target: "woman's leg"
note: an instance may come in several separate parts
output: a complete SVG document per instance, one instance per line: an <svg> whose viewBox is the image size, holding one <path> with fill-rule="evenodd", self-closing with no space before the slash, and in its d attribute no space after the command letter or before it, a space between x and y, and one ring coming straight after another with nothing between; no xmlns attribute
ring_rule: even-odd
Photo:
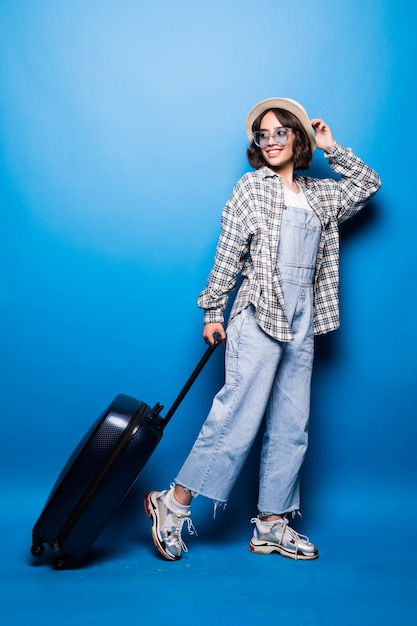
<svg viewBox="0 0 417 626"><path fill-rule="evenodd" d="M283 345L270 337L260 329L256 321L253 307L248 307L229 324L226 348L226 375L225 384L214 399L211 410L189 455L175 480L176 485L180 485L193 495L200 494L218 502L226 502L256 437L267 406L277 367L281 357ZM183 492L178 491L178 498L184 496Z"/></svg>
<svg viewBox="0 0 417 626"><path fill-rule="evenodd" d="M309 421L311 380L314 354L314 341L311 322L311 311L310 307L311 289L297 287L299 294L293 320L294 341L286 344L273 384L266 412L266 423L261 456L259 500L258 507L261 516L271 519L282 514L299 510L300 503L299 482L299 475L308 445L308 425Z"/></svg>

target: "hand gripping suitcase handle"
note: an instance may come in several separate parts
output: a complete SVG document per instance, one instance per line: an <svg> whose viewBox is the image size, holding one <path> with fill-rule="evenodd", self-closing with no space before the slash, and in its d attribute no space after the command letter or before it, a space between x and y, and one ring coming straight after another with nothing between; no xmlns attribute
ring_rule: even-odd
<svg viewBox="0 0 417 626"><path fill-rule="evenodd" d="M192 373L171 407L168 411L162 423L164 429L172 417L200 373L215 350L222 342L220 335L216 335L215 338L214 343L210 345L205 352Z"/></svg>

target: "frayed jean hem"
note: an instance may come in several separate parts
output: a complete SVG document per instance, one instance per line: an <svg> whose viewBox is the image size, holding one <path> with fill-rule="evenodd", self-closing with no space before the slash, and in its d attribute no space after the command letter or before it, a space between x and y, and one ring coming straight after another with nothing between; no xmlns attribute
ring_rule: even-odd
<svg viewBox="0 0 417 626"><path fill-rule="evenodd" d="M275 513L262 511L258 511L258 516L260 519L264 519L264 518L276 515L279 515L283 517L291 516L293 520L296 516L302 517L302 516L301 512L297 509L293 509L295 510L285 511L281 513Z"/></svg>
<svg viewBox="0 0 417 626"><path fill-rule="evenodd" d="M228 504L227 500L225 501L217 500L199 492L193 490L179 483L173 483L174 486L178 485L188 493L190 493L193 499L199 496L202 496L212 501L213 503L213 519L215 519L218 508L221 507L225 510Z"/></svg>

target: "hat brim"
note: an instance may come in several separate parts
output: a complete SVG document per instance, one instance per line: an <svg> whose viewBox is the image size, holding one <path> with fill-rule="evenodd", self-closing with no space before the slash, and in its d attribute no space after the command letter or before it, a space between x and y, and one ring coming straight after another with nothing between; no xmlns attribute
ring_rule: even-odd
<svg viewBox="0 0 417 626"><path fill-rule="evenodd" d="M312 151L314 151L316 147L316 141L310 121L306 111L303 106L294 100L287 98L270 98L262 101L255 105L250 111L246 120L246 128L247 136L251 142L253 139L252 126L257 117L267 110L274 108L279 108L290 112L297 117L305 129L310 141Z"/></svg>

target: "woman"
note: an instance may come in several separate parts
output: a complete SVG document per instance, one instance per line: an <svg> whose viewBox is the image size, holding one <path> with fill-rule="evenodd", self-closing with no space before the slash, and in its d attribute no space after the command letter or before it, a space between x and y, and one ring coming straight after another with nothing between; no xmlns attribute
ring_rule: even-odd
<svg viewBox="0 0 417 626"><path fill-rule="evenodd" d="M227 332L225 371L225 383L214 399L211 410L187 459L169 490L148 492L145 497L145 509L152 522L154 544L167 560L178 560L186 547L180 535L185 522L191 532L190 504L195 495L204 495L218 504L225 504L264 418L265 428L261 453L258 516L251 520L255 525L249 547L252 552L267 554L276 553L295 559L311 560L319 557L316 545L290 527L288 516L298 514L300 505L299 474L307 448L311 380L315 334L326 333L339 327L338 288L338 225L361 210L381 185L379 176L349 150L336 143L328 125L321 119L309 119L305 110L299 103L287 98L270 98L257 104L247 115L246 130L249 138L248 159L254 170L244 175L237 183L222 215L222 225L213 268L198 303L204 310L204 340L212 345L215 335L226 341L223 316L230 293L241 273L242 282L231 311ZM315 147L322 149L331 169L340 175L340 179L314 179L294 173L309 168Z"/></svg>

